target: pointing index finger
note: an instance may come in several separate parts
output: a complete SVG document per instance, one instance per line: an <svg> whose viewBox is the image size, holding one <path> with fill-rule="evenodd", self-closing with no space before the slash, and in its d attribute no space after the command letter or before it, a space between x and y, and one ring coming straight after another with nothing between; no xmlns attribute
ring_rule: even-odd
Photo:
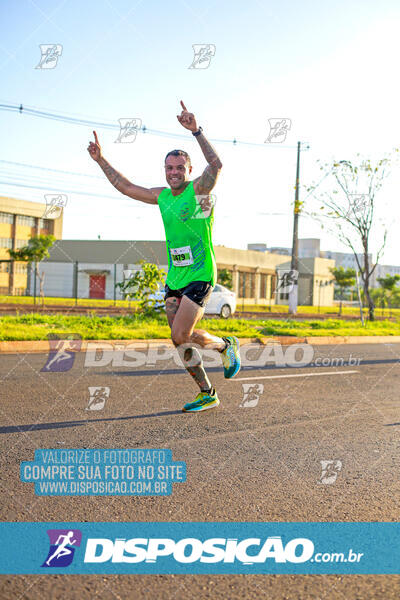
<svg viewBox="0 0 400 600"><path fill-rule="evenodd" d="M180 103L182 107L186 112L187 110L187 109L185 105L181 99Z"/></svg>
<svg viewBox="0 0 400 600"><path fill-rule="evenodd" d="M96 131L93 131L94 136L96 144L100 143L98 141L98 140Z"/></svg>

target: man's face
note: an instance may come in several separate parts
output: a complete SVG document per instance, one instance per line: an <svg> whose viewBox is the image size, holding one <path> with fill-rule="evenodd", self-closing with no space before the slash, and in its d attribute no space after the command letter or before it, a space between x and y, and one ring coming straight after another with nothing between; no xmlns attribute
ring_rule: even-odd
<svg viewBox="0 0 400 600"><path fill-rule="evenodd" d="M171 155L166 158L165 167L166 179L171 189L175 190L180 189L189 178L189 176L193 168L187 164L185 156L175 156Z"/></svg>

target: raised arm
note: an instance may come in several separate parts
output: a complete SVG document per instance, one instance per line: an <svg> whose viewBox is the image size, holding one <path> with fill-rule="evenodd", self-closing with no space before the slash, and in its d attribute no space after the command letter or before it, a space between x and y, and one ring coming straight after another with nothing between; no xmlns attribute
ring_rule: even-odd
<svg viewBox="0 0 400 600"><path fill-rule="evenodd" d="M211 144L201 131L199 134L195 136L206 160L208 164L202 175L194 180L193 183L195 193L203 195L209 193L215 185L222 166L222 164L215 150ZM193 133L199 131L194 114L189 112L183 102L181 100L182 111L181 115L177 117L182 126L189 130Z"/></svg>
<svg viewBox="0 0 400 600"><path fill-rule="evenodd" d="M95 142L89 142L88 151L92 159L97 162L112 185L121 193L134 199L151 204L157 204L158 195L159 195L163 188L162 187L154 188L145 188L132 183L110 165L106 159L102 156L101 149L96 132L93 131Z"/></svg>

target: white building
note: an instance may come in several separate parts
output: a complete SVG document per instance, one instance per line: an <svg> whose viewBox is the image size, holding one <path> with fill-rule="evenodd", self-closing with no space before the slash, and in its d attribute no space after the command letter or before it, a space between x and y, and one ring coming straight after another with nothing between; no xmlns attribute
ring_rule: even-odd
<svg viewBox="0 0 400 600"><path fill-rule="evenodd" d="M378 278L384 278L387 274L392 276L396 274L400 274L400 266L382 265L377 265L371 277L371 287L380 287L379 285Z"/></svg>
<svg viewBox="0 0 400 600"><path fill-rule="evenodd" d="M316 238L300 238L298 241L298 258L322 258L334 260L337 267L343 266L345 269L350 268L357 270L359 270L356 258L352 252L335 252L328 250L324 251L320 249L320 239ZM292 252L292 248L284 247L273 247L267 248L266 244L263 244L248 244L248 249L271 252L290 256ZM363 254L357 254L361 266L364 266L364 258ZM372 254L369 254L369 262L372 266Z"/></svg>
<svg viewBox="0 0 400 600"><path fill-rule="evenodd" d="M320 240L317 238L302 238L298 240L298 254L299 258L317 258L322 257L320 250ZM277 254L286 255L291 255L292 251L292 248L284 247L271 247L267 248L267 245L263 243L254 243L246 245L249 250L254 250L266 252L266 251Z"/></svg>
<svg viewBox="0 0 400 600"><path fill-rule="evenodd" d="M354 269L359 272L359 267L356 259L353 253L335 252L327 250L329 251L321 251L321 256L334 260L337 267L343 266L345 269L350 268ZM364 267L364 258L363 254L357 254L358 259L361 266ZM372 254L368 254L370 269L372 265Z"/></svg>
<svg viewBox="0 0 400 600"><path fill-rule="evenodd" d="M57 240L50 250L50 256L39 264L39 273L45 273L43 289L45 297L87 298L117 300L122 298L120 290L116 285L124 280L124 271L135 271L141 269L140 260L150 262L167 271L169 267L165 241L117 241L95 240ZM261 252L214 246L217 270L231 273L233 291L237 294L237 299L247 303L267 305L287 302L287 293L278 292L278 279L283 271L290 271L288 256L267 252ZM333 301L333 286L329 285L332 278L329 268L334 265L333 261L318 257L299 260L299 304L331 305ZM31 272L28 283L28 295L39 294L39 281L35 281L35 274Z"/></svg>
<svg viewBox="0 0 400 600"><path fill-rule="evenodd" d="M39 274L44 273L44 295L48 297L62 297L104 299L123 299L119 289L115 285L124 280L124 270L140 270L140 260L151 261L167 271L168 267L165 246L165 242L157 241L148 242L144 241L66 240L57 240L49 251L50 257L39 264ZM35 275L31 272L28 285L28 293L33 295L35 286ZM36 293L39 294L39 281L36 281Z"/></svg>

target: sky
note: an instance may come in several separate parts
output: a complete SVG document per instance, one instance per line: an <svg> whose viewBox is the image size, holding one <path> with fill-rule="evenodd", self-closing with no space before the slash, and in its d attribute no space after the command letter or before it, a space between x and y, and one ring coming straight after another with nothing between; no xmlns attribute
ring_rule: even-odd
<svg viewBox="0 0 400 600"><path fill-rule="evenodd" d="M14 104L115 125L115 129L96 126L104 157L131 181L147 187L164 185L163 159L169 150L180 147L191 154L194 178L207 166L195 139L176 121L181 98L193 113L208 139L222 140L214 143L224 167L214 192L216 197L214 243L244 249L248 243L260 242L272 246L291 246L297 141L308 143L310 149L301 153L301 196L308 210L318 205L317 198L307 196L305 188L322 178L317 161L352 160L358 155L377 160L399 146L398 32L400 28L400 4L395 0L340 0L336 3L286 0L279 3L268 1L180 0L170 3L153 0L101 0L82 2L75 0L1 0L0 5L0 104ZM0 195L44 202L44 194L62 190L67 196L63 235L64 239L165 239L158 207L143 204L117 193L86 151L93 127L45 119L0 109ZM383 264L400 264L399 210L399 167L396 163L377 198L376 218L388 226L389 232ZM300 218L299 237L320 237L322 250L348 251L333 234L306 214ZM119 118L140 119L145 127L180 137L139 133L132 143L117 143ZM207 69L189 69L194 57L193 44L214 44L215 52ZM41 44L60 44L63 50L54 69L39 69ZM290 119L291 127L282 143L264 143L269 133L269 119ZM382 231L379 225L370 237L372 253L380 246ZM232 143L233 139L254 144Z"/></svg>

